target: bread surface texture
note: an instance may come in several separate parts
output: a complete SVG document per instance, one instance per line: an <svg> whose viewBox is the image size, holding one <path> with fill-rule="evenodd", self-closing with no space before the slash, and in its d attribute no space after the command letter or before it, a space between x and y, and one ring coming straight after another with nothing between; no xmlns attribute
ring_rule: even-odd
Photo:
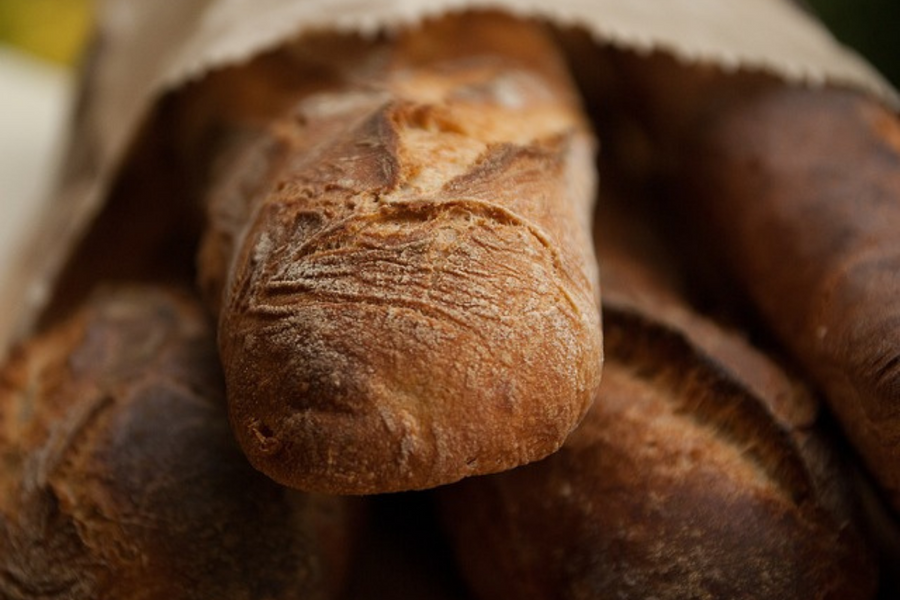
<svg viewBox="0 0 900 600"><path fill-rule="evenodd" d="M220 349L227 380L230 413L238 440L254 466L279 482L301 489L358 494L428 488L472 475L506 470L554 452L586 412L601 377L602 345L597 306L599 291L588 226L594 197L593 140L560 56L541 26L486 12L447 17L375 42L324 37L300 40L289 52L205 82L187 104L197 124L214 98L236 98L216 125L225 166L210 174L209 226L201 254L201 281L218 316ZM275 72L268 92L243 99L240 89L258 83L259 72Z"/></svg>
<svg viewBox="0 0 900 600"><path fill-rule="evenodd" d="M865 535L854 473L820 425L818 404L809 392L743 339L691 310L679 295L664 246L652 247L642 223L611 210L609 193L598 208L597 251L604 283L605 376L592 409L560 451L544 460L509 472L471 479L439 490L447 530L454 540L464 573L481 598L574 599L599 598L645 599L726 598L836 599L874 598L880 566Z"/></svg>
<svg viewBox="0 0 900 600"><path fill-rule="evenodd" d="M698 162L703 165L707 156L716 155L721 166L694 207L716 232L734 273L783 343L790 348L824 392L848 435L891 498L895 510L900 510L900 118L870 100L852 93L834 90L820 94L777 88L738 104L712 121L708 135L698 139ZM757 243L762 231L768 231L772 244ZM727 198L731 208L725 214L719 198ZM743 140L739 147L730 141Z"/></svg>
<svg viewBox="0 0 900 600"><path fill-rule="evenodd" d="M480 598L737 598L874 598L878 565L855 525L844 494L851 483L835 464L819 458L820 447L801 427L792 432L733 379L722 376L721 367L699 354L686 338L635 313L607 310L604 315L608 343L604 382L592 410L559 452L544 460L509 472L470 479L440 490L446 522L464 572Z"/></svg>
<svg viewBox="0 0 900 600"><path fill-rule="evenodd" d="M251 468L234 442L225 411L221 378L210 323L196 301L183 294L145 286L100 291L67 321L21 348L0 374L0 576L0 597L11 600L46 598L73 600L278 599L337 597L349 549L353 510L343 499L304 494L279 487Z"/></svg>

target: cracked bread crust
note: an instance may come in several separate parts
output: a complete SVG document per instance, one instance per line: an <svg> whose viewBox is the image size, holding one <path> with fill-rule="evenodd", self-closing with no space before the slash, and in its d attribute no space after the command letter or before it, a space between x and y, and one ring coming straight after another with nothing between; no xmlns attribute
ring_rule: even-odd
<svg viewBox="0 0 900 600"><path fill-rule="evenodd" d="M348 558L353 510L345 499L303 494L282 488L249 467L233 439L225 412L222 384L210 323L196 300L150 287L104 289L70 319L23 347L0 375L0 594L11 600L54 598L77 600L119 598L184 600L206 598L263 599L336 597Z"/></svg>
<svg viewBox="0 0 900 600"><path fill-rule="evenodd" d="M467 480L440 490L445 519L465 575L480 597L553 598L777 598L864 599L875 597L878 568L871 550L864 542L843 498L834 499L834 489L846 491L851 484L839 463L824 463L816 451L818 433L779 422L763 400L750 394L720 363L704 355L689 337L632 309L604 307L607 359L599 398L584 420L559 452L540 462L513 471Z"/></svg>
<svg viewBox="0 0 900 600"><path fill-rule="evenodd" d="M483 598L794 598L867 599L875 595L879 569L872 545L857 472L824 426L817 397L739 335L700 315L682 298L677 246L665 246L638 207L651 211L659 205L632 192L622 195L620 172L610 170L595 221L595 240L604 282L604 315L606 358L604 377L595 405L559 452L541 462L509 472L465 481L438 491L445 520L467 579Z"/></svg>
<svg viewBox="0 0 900 600"><path fill-rule="evenodd" d="M294 90L291 108L270 121L247 116L231 121L232 127L260 128L256 141L234 155L209 193L210 227L203 245L200 268L203 285L219 313L219 343L227 380L230 412L237 438L252 463L277 481L301 489L358 494L429 488L471 475L507 470L554 452L587 411L599 381L602 355L596 268L590 241L590 218L595 191L594 142L560 57L540 26L494 13L451 16L399 34L395 39L370 42L339 64L315 64L317 39L298 42L290 57L271 57L318 82ZM206 83L211 88L240 87L241 75L232 73Z"/></svg>

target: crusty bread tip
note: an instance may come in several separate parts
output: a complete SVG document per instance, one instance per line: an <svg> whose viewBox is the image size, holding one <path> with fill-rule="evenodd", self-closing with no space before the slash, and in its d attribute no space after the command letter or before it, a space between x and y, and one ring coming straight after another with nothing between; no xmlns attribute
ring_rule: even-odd
<svg viewBox="0 0 900 600"><path fill-rule="evenodd" d="M590 242L589 222L595 190L592 136L560 56L541 26L490 12L446 17L378 41L313 36L243 69L212 76L184 97L184 120L197 141L216 131L220 142L207 194L209 225L201 254L201 279L219 319L219 339L233 425L240 444L254 465L281 483L303 489L355 494L426 488L531 462L556 450L586 411L600 379L601 353L596 266ZM269 86L265 93L241 93L250 84Z"/></svg>

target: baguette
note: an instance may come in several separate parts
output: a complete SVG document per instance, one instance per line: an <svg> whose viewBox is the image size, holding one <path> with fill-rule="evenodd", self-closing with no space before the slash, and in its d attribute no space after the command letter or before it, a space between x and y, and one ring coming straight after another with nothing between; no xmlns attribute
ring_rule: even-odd
<svg viewBox="0 0 900 600"><path fill-rule="evenodd" d="M597 245L604 285L606 360L603 383L592 410L558 453L540 462L511 472L467 480L440 490L441 506L464 573L481 598L698 598L865 599L876 595L878 564L858 522L860 514L847 467L831 449L821 430L813 398L743 341L677 303L678 294L652 274L660 267L634 260L639 255L624 248L603 248L613 237L601 234ZM630 227L616 227L619 240L633 241ZM598 219L613 230L609 211L600 209Z"/></svg>
<svg viewBox="0 0 900 600"><path fill-rule="evenodd" d="M694 283L686 271L690 266L679 248L671 248L663 234L664 224L654 221L654 212L660 209L661 194L641 191L621 176L615 165L604 163L602 167L607 172L604 199L595 217L594 240L598 261L602 266L604 285L604 307L645 315L651 321L676 331L695 348L727 371L729 377L761 400L780 422L799 432L814 427L821 411L820 404L802 382L786 373L773 359L756 349L747 338L744 330L729 327L700 314L688 301ZM729 311L710 305L709 310L727 315Z"/></svg>
<svg viewBox="0 0 900 600"><path fill-rule="evenodd" d="M69 600L138 599L252 599L335 598L344 578L357 509L345 499L304 494L279 487L249 467L229 431L215 346L207 319L193 299L156 288L136 287L101 291L69 319L19 350L0 374L0 562L0 597L9 600L56 598Z"/></svg>
<svg viewBox="0 0 900 600"><path fill-rule="evenodd" d="M896 509L900 510L900 195L900 119L876 101L858 93L835 88L799 89L760 75L726 75L711 68L678 66L662 56L646 61L624 55L617 58L622 92L639 110L638 115L670 185L681 192L673 206L688 237L697 241L698 255L722 257L720 272L729 275L739 293L749 297L753 311L792 353L826 395L829 405Z"/></svg>
<svg viewBox="0 0 900 600"><path fill-rule="evenodd" d="M599 293L588 225L594 195L593 140L560 56L541 26L491 12L446 17L382 40L324 36L302 39L284 53L267 56L246 67L213 75L180 98L186 153L199 157L209 216L199 266L202 284L219 321L219 344L227 381L229 410L237 438L253 465L279 482L296 488L346 494L364 494L426 488L531 462L556 450L586 412L599 382L602 347L597 306Z"/></svg>

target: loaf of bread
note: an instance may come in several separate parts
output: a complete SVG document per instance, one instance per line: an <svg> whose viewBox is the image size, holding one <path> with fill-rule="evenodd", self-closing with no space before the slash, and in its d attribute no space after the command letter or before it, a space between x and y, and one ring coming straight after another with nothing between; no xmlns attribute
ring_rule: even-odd
<svg viewBox="0 0 900 600"><path fill-rule="evenodd" d="M658 268L634 260L655 253L604 246L611 243L636 240L602 207L598 217L610 235L599 235L598 252L604 284L605 367L603 383L592 410L557 455L511 472L470 479L440 490L445 519L466 576L482 598L578 598L667 599L702 598L859 599L875 597L878 564L857 523L858 509L845 463L830 449L818 428L814 399L743 341L677 303L678 294L654 274Z"/></svg>
<svg viewBox="0 0 900 600"><path fill-rule="evenodd" d="M838 88L802 89L754 74L726 75L713 68L685 67L661 56L646 60L624 54L616 58L616 85L629 103L653 144L651 150L672 187L681 191L677 201L664 208L679 216L685 234L705 261L719 261L720 281L733 280L737 294L748 297L756 314L801 363L827 397L830 407L895 506L900 511L900 233L900 120L897 115L867 96Z"/></svg>
<svg viewBox="0 0 900 600"><path fill-rule="evenodd" d="M132 599L256 599L335 598L343 582L359 510L346 499L306 494L282 488L252 469L234 442L225 411L221 374L207 317L195 301L182 294L148 287L110 289L96 295L72 318L18 350L0 374L0 595L8 600L50 598L71 600Z"/></svg>
<svg viewBox="0 0 900 600"><path fill-rule="evenodd" d="M559 53L541 26L493 13L471 13L434 20L389 38L370 40L330 35L308 37L248 65L212 75L177 98L185 154L196 157L209 215L199 266L202 284L219 319L219 344L227 382L229 410L237 438L253 465L279 482L299 489L356 494L428 488L472 475L506 470L555 452L588 409L599 382L602 347L597 307L599 292L588 223L594 197L593 140Z"/></svg>

